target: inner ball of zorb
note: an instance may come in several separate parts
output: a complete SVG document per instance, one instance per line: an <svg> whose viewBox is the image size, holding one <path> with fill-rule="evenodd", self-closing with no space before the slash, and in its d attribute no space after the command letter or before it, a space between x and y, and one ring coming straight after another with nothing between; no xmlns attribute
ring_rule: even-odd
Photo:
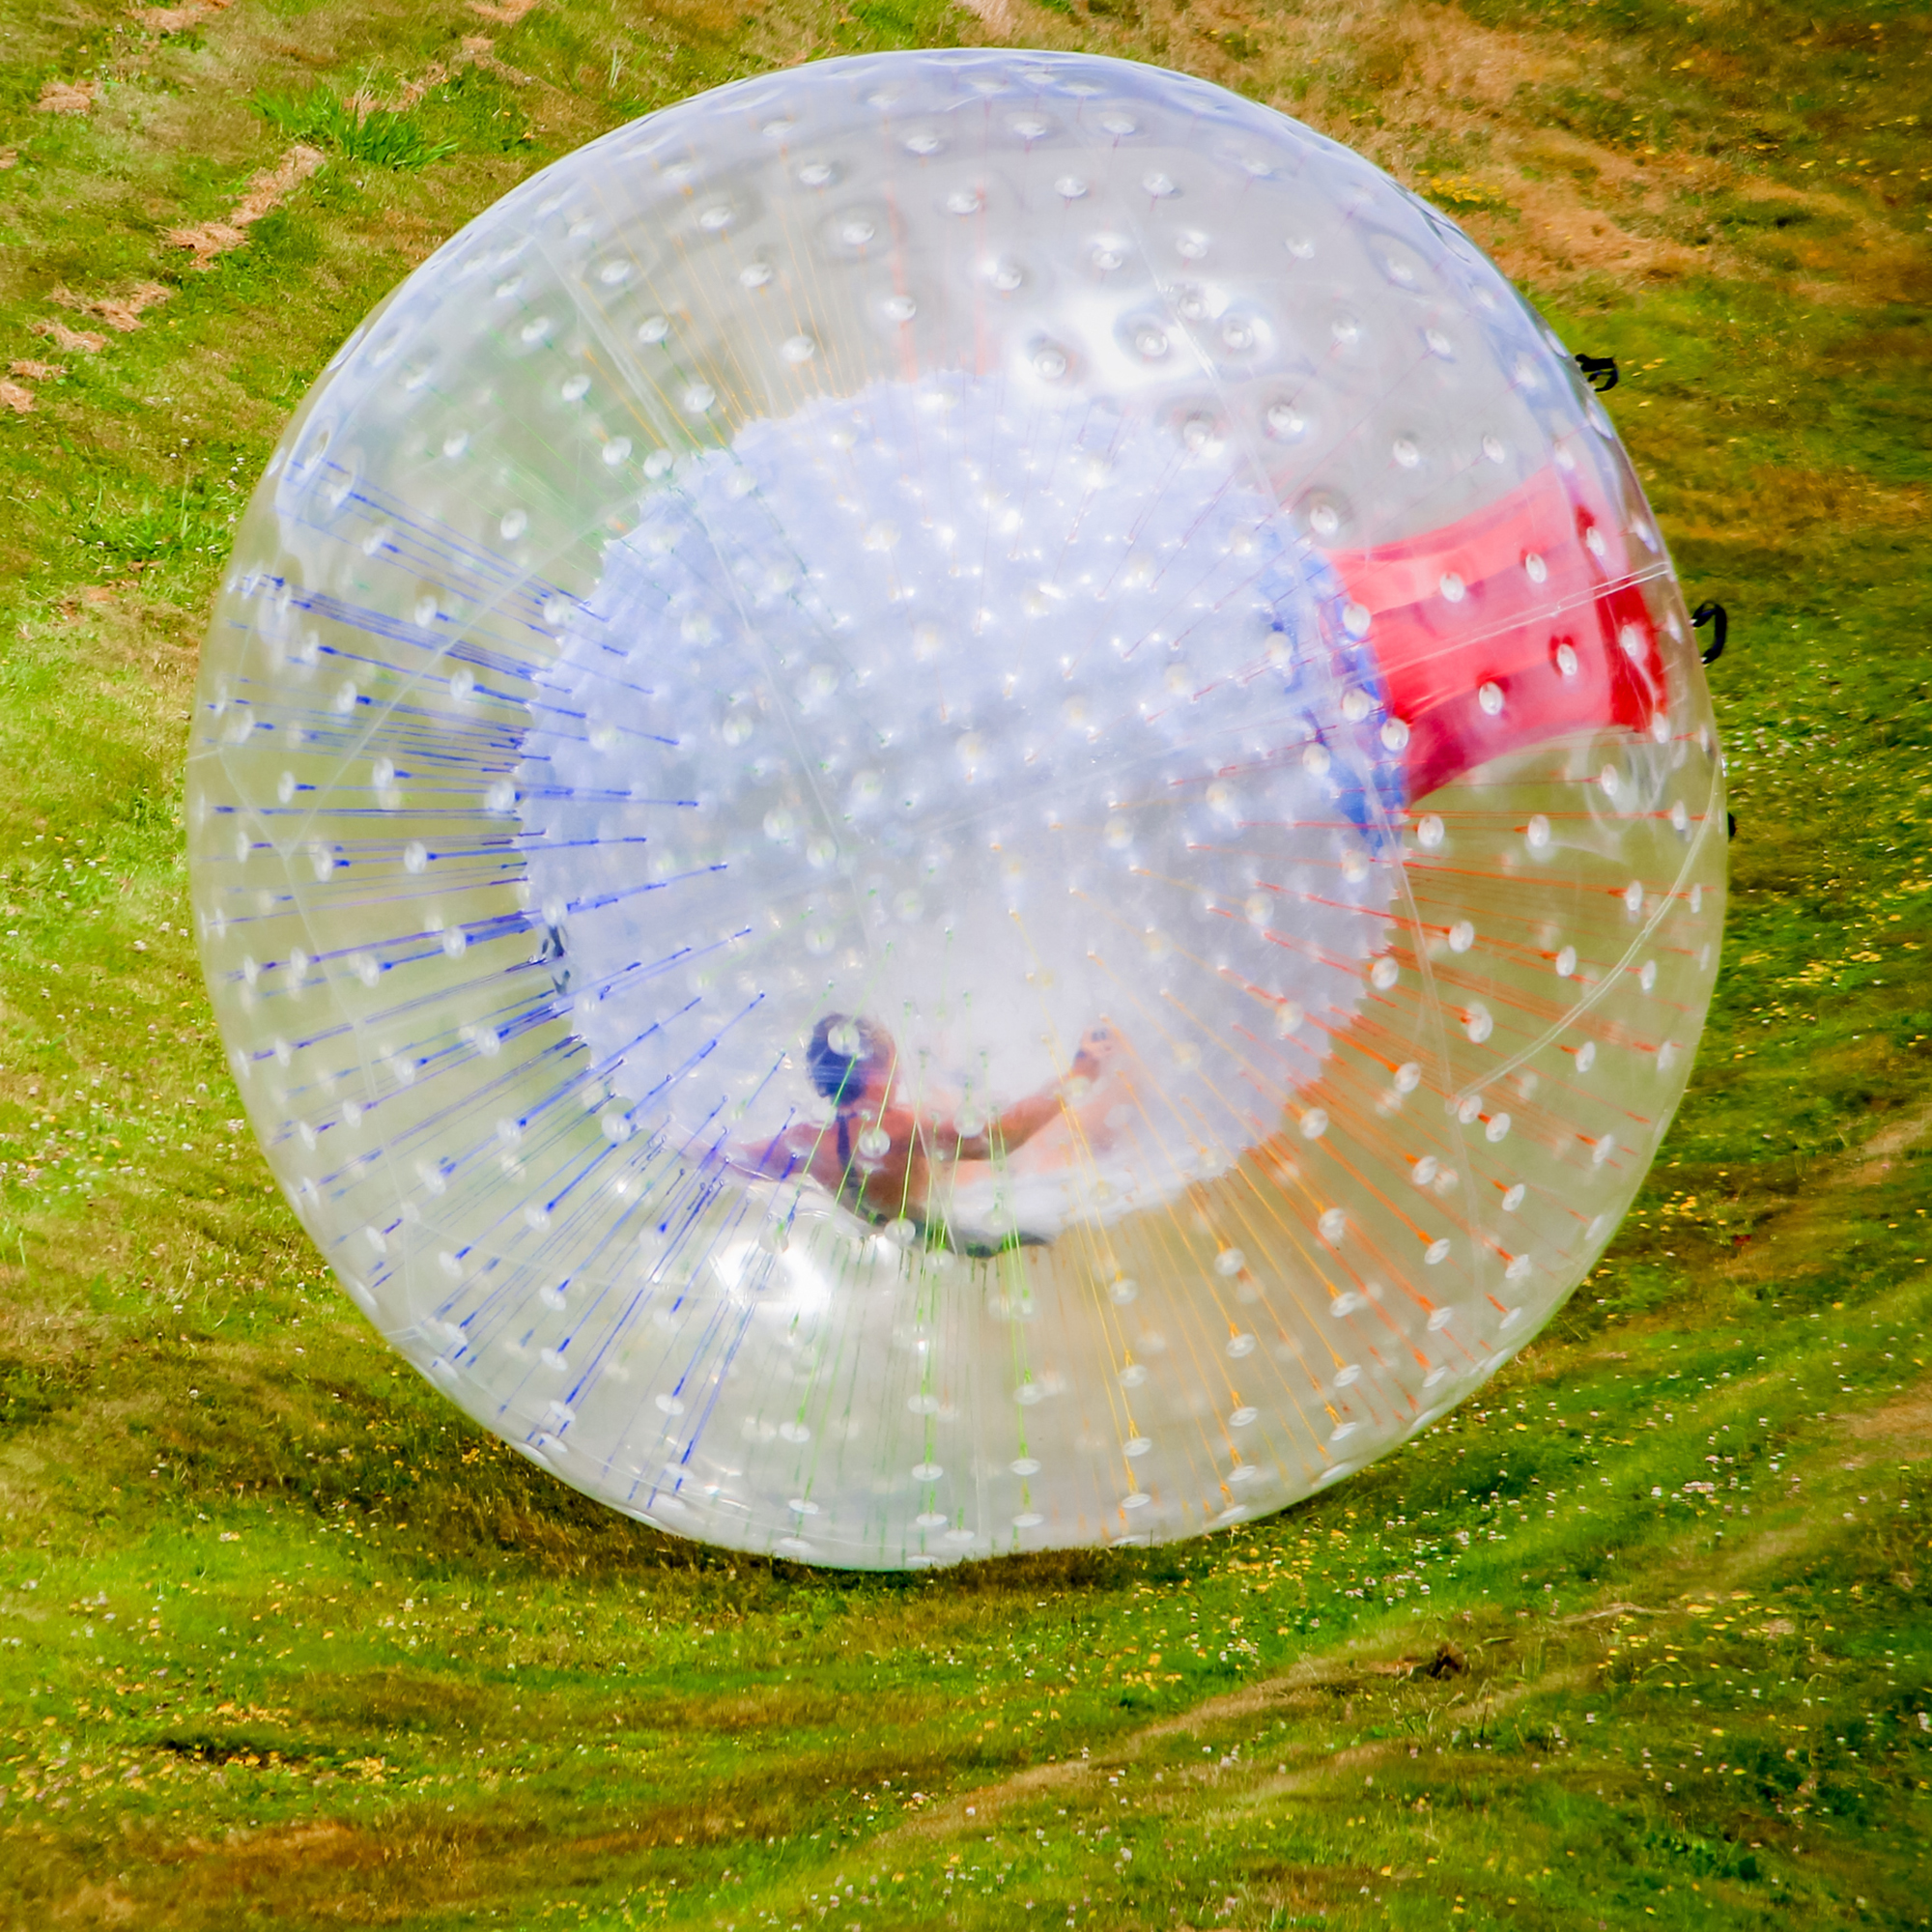
<svg viewBox="0 0 1932 1932"><path fill-rule="evenodd" d="M561 1480L678 1536L830 1564L892 1569L1049 1547L1174 1539L1278 1508L1354 1471L1439 1416L1534 1334L1602 1253L1682 1093L1713 982L1722 916L1725 813L1710 708L1679 587L1612 425L1556 338L1451 222L1345 148L1199 80L1088 57L959 50L835 61L727 86L619 130L528 181L441 247L342 349L282 441L244 523L206 647L188 784L195 912L233 1070L278 1179L358 1307L447 1396Z"/></svg>

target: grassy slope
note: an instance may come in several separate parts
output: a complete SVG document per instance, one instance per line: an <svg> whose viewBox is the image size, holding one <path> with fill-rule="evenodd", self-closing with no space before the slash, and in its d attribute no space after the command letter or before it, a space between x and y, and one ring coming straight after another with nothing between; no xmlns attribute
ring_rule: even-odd
<svg viewBox="0 0 1932 1932"><path fill-rule="evenodd" d="M928 0L642 11L264 0L143 27L100 0L5 0L0 36L0 355L69 370L12 377L36 407L0 417L0 1917L10 1923L242 1924L1166 1925L1925 1923L1932 1799L1932 1485L1927 1479L1932 1096L1928 481L1932 448L1926 21L1891 5L1498 0L1279 10L1017 0L1009 34ZM1228 80L1354 142L1461 213L1577 345L1624 358L1618 413L1693 593L1728 599L1738 639L1716 675L1741 828L1729 964L1691 1095L1632 1225L1568 1312L1468 1409L1339 1492L1207 1545L911 1580L805 1575L670 1546L559 1491L405 1378L329 1288L236 1122L184 923L178 779L197 635L234 510L292 406L352 323L431 246L531 168L616 121L731 75L832 50L991 37L1140 53ZM397 171L337 151L204 273L168 232L223 218L292 138L249 98L367 85L386 99L480 32L494 41L414 105L396 153L455 152ZM35 112L44 81L101 81L85 115ZM152 281L170 292L122 329L98 306ZM105 337L58 352L37 321Z"/></svg>

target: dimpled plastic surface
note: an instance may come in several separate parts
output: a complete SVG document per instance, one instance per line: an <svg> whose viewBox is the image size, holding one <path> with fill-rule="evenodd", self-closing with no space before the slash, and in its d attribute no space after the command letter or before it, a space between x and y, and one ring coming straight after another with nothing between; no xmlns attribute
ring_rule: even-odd
<svg viewBox="0 0 1932 1932"><path fill-rule="evenodd" d="M283 440L245 522L208 640L188 779L194 898L210 981L240 1087L283 1186L357 1305L448 1396L570 1484L679 1535L819 1562L892 1568L1051 1546L1176 1538L1278 1507L1358 1468L1443 1412L1540 1328L1604 1249L1681 1094L1710 993L1722 920L1725 811L1710 709L1680 594L1628 460L1563 348L1454 225L1344 148L1204 82L1116 62L996 50L838 60L731 86L622 129L528 181L442 247L341 351Z"/></svg>

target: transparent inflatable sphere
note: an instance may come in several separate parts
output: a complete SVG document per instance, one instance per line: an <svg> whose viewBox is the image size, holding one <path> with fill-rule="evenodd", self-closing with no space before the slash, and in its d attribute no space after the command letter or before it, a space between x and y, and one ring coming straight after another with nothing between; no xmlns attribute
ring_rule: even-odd
<svg viewBox="0 0 1932 1932"><path fill-rule="evenodd" d="M1682 598L1630 464L1562 346L1453 224L1346 149L1199 80L1088 57L959 50L833 61L727 87L619 130L522 185L429 260L342 350L288 432L244 523L206 649L188 786L195 902L210 982L245 1103L302 1221L362 1310L447 1395L565 1482L678 1535L823 1563L892 1569L1044 1547L1174 1539L1276 1508L1349 1474L1444 1412L1538 1329L1603 1251L1682 1093L1718 963L1726 855L1719 748Z"/></svg>

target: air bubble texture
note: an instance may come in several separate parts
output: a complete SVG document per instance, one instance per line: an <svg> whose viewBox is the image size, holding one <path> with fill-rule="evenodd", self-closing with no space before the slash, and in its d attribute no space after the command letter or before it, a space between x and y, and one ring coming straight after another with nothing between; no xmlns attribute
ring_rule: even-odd
<svg viewBox="0 0 1932 1932"><path fill-rule="evenodd" d="M1628 459L1563 346L1454 224L1345 148L1200 80L1092 57L955 50L833 61L720 89L615 132L518 187L426 262L342 348L283 440L241 530L204 655L187 784L194 900L206 968L237 1080L278 1179L351 1295L394 1347L469 1412L568 1483L676 1535L819 1563L889 1570L1058 1546L1171 1540L1269 1511L1348 1475L1442 1414L1536 1332L1603 1252L1683 1092L1717 969L1726 864L1719 753L1683 600Z"/></svg>

